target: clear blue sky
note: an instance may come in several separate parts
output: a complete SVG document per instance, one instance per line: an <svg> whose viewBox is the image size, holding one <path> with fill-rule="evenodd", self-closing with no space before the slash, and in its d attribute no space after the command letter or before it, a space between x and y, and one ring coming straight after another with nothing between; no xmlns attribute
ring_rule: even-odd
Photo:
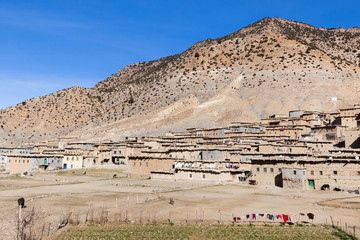
<svg viewBox="0 0 360 240"><path fill-rule="evenodd" d="M319 27L331 28L360 26L360 0L327 1L319 0L315 1L301 0L296 1L274 0L228 0L219 1L205 0L162 0L97 0L22 0L0 0L0 108L11 106L31 98L44 95L73 86L92 87L97 83L127 65L142 61L152 60L182 52L195 43L210 38L218 38L235 31L265 17L277 17L304 22Z"/></svg>

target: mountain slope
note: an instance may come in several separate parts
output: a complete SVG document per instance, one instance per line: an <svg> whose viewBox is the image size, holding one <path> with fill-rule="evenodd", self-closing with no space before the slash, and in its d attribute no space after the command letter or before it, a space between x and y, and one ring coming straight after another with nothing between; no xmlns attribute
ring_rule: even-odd
<svg viewBox="0 0 360 240"><path fill-rule="evenodd" d="M139 63L128 66L99 83L93 89L77 88L66 89L44 97L32 99L7 109L0 110L0 144L16 144L32 142L64 136L80 136L84 139L119 139L126 135L161 134L170 130L183 130L188 127L210 127L228 124L232 121L256 121L263 117L276 112L284 113L293 109L332 111L339 107L358 103L357 96L359 90L360 32L358 28L350 29L319 29L306 24L275 18L265 18L236 32L216 40L210 39L197 43L183 53L154 61ZM332 102L330 97L337 97L340 101Z"/></svg>

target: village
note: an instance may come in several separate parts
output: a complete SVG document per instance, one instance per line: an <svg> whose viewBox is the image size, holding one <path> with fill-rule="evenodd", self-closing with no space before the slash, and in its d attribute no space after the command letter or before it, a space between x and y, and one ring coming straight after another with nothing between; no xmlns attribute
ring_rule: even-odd
<svg viewBox="0 0 360 240"><path fill-rule="evenodd" d="M320 112L299 110L290 111L288 115L275 114L256 123L236 122L227 127L206 129L191 128L184 132L171 132L159 137L128 137L122 142L105 141L100 143L81 142L71 138L65 138L39 143L35 145L21 148L0 148L0 163L2 175L13 174L31 175L37 172L86 169L90 169L102 166L112 166L124 170L130 178L147 178L157 180L188 181L196 181L214 183L237 182L244 182L250 184L265 185L304 190L309 189L344 191L359 193L360 173L360 105L349 108L341 109L337 112L324 113Z"/></svg>

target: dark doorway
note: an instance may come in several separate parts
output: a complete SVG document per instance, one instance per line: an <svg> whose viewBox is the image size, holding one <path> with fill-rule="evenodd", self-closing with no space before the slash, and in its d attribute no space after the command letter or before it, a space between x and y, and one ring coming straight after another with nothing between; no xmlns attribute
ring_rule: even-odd
<svg viewBox="0 0 360 240"><path fill-rule="evenodd" d="M275 186L280 187L281 187L282 189L283 185L282 173L279 173L279 174L275 176Z"/></svg>

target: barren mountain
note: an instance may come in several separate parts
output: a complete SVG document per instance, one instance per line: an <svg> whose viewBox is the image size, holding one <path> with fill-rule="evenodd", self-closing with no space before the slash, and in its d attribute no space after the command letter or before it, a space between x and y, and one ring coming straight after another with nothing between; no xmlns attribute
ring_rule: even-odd
<svg viewBox="0 0 360 240"><path fill-rule="evenodd" d="M223 126L233 121L255 121L274 113L282 113L296 109L329 111L359 103L357 96L360 85L360 29L328 29L318 28L302 23L276 18L265 18L236 32L218 39L210 39L197 43L181 54L163 58L155 61L138 63L125 67L90 89L76 87L60 91L43 97L31 99L15 106L0 111L0 145L15 145L66 136L72 136L87 140L120 139L126 136L163 134L167 131L183 130L188 127L206 127ZM332 101L331 97L336 97L338 101Z"/></svg>

